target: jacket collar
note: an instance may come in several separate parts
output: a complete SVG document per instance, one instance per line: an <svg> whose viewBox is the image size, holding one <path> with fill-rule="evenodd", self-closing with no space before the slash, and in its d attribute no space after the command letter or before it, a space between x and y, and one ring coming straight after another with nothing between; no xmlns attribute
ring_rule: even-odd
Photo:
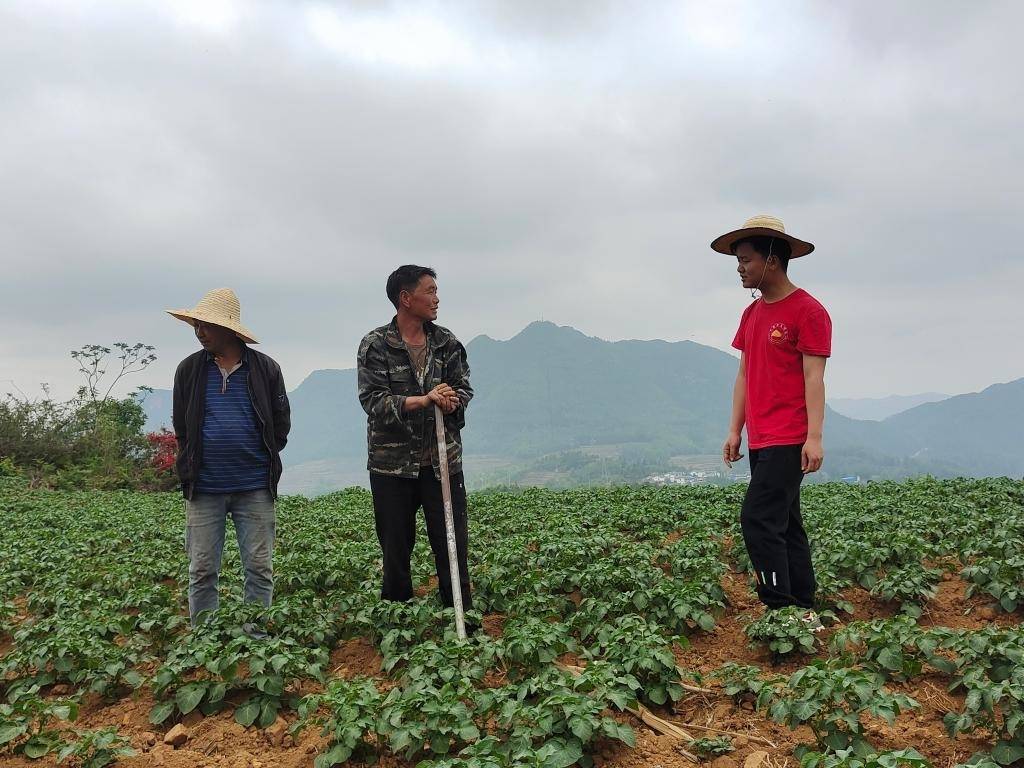
<svg viewBox="0 0 1024 768"><path fill-rule="evenodd" d="M242 353L240 359L240 363L243 365L249 362L249 348L245 342L241 342L242 346ZM215 362L215 358L212 354L204 350L200 350L203 354L203 359L208 362Z"/></svg>
<svg viewBox="0 0 1024 768"><path fill-rule="evenodd" d="M426 334L429 346L435 350L442 346L447 342L449 334L446 330L428 320L424 325L424 330ZM401 349L405 348L405 344L402 338L397 322L397 314L386 328L385 335L385 342L390 346L394 348Z"/></svg>

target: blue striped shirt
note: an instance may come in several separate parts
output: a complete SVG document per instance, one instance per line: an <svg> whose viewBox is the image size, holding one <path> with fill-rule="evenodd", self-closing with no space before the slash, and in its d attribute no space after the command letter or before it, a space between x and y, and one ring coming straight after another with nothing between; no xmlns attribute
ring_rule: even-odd
<svg viewBox="0 0 1024 768"><path fill-rule="evenodd" d="M200 470L196 483L196 491L203 493L234 493L269 488L270 457L263 440L261 426L253 406L248 389L249 366L245 360L225 378L212 357L207 360L206 375L206 389Z"/></svg>

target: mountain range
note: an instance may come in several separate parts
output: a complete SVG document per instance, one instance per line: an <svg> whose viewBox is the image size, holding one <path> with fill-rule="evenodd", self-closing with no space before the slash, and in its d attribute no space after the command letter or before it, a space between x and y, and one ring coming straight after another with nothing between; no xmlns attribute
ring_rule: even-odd
<svg viewBox="0 0 1024 768"><path fill-rule="evenodd" d="M879 421L922 404L942 401L951 397L946 394L930 392L908 395L894 395L876 398L829 398L829 406L845 416L856 419Z"/></svg>
<svg viewBox="0 0 1024 768"><path fill-rule="evenodd" d="M648 472L687 464L680 457L715 457L719 453L730 411L737 358L720 350L688 341L605 341L550 322L534 322L506 342L479 335L466 345L475 395L468 412L464 438L468 469L481 476L522 477L524 468L544 468L554 473L598 461L606 478L611 464L615 479L638 479ZM921 475L1024 475L1024 450L1017 439L1024 425L1024 378L973 393L921 404L877 421L850 418L828 408L825 429L826 460L820 479L844 477L881 478ZM365 415L358 403L355 370L316 370L290 393L294 423L285 458L285 489L312 493L365 480ZM151 424L169 421L169 398L158 389L145 402Z"/></svg>

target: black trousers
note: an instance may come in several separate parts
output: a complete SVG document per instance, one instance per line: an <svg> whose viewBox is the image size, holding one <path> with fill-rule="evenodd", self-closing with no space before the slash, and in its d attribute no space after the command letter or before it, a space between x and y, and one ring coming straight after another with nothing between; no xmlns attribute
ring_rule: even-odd
<svg viewBox="0 0 1024 768"><path fill-rule="evenodd" d="M741 527L747 551L755 572L758 596L769 609L793 605L812 609L816 586L807 534L804 530L800 513L800 487L804 476L801 467L802 444L769 447L749 451L751 478L741 512Z"/></svg>
<svg viewBox="0 0 1024 768"><path fill-rule="evenodd" d="M441 484L430 467L421 470L418 478L405 478L369 473L374 507L376 531L383 555L383 584L381 594L383 600L406 601L413 597L410 561L416 538L416 513L422 505L429 540L433 553L441 600L445 606L452 607L453 601ZM468 536L466 493L463 473L450 475L452 503L463 605L468 611L472 606L467 560Z"/></svg>

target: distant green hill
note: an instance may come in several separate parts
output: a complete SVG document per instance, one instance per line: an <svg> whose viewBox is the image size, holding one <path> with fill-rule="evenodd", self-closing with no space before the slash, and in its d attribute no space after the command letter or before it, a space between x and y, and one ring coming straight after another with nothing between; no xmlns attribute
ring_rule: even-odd
<svg viewBox="0 0 1024 768"><path fill-rule="evenodd" d="M731 403L731 385L736 371L737 359L719 350L691 342L637 341L610 342L587 336L572 328L537 321L506 342L479 336L468 345L473 385L477 392L466 427L467 448L487 454L528 457L590 445L645 444L670 453L700 453L719 450Z"/></svg>
<svg viewBox="0 0 1024 768"><path fill-rule="evenodd" d="M357 399L356 369L334 370L315 370L289 395L292 408L292 430L288 445L282 457L288 466L329 458L356 459L366 463L366 416Z"/></svg>
<svg viewBox="0 0 1024 768"><path fill-rule="evenodd" d="M633 341L608 342L547 322L535 322L506 342L480 335L467 345L476 397L470 407L464 434L468 458L495 463L496 476L513 476L509 465L537 470L528 476L544 479L549 472L573 472L582 481L608 476L632 478L677 456L718 454L727 427L737 358L720 350L691 342ZM859 476L864 479L924 474L1024 475L1024 449L1017 439L1024 427L1024 383L1023 379L975 393L919 406L880 421L855 420L829 410L826 417L826 458L823 477ZM291 393L293 432L283 457L298 477L316 477L317 488L329 487L334 476L349 483L365 462L365 415L358 404L355 370L316 370ZM586 467L587 455L598 456L600 464Z"/></svg>
<svg viewBox="0 0 1024 768"><path fill-rule="evenodd" d="M833 409L849 418L879 421L910 409L922 404L942 401L948 399L951 395L931 392L908 395L895 395L877 398L830 398L830 404Z"/></svg>
<svg viewBox="0 0 1024 768"><path fill-rule="evenodd" d="M1024 378L1006 383L995 384L980 392L956 396L940 402L925 404L893 416L882 422L884 444L897 454L933 461L952 463L974 476L1006 475L1016 477L1024 476Z"/></svg>

